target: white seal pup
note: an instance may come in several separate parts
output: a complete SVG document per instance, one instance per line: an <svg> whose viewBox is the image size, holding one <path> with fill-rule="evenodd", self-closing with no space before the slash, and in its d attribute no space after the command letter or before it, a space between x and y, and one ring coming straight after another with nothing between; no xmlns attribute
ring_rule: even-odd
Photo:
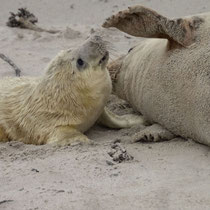
<svg viewBox="0 0 210 210"><path fill-rule="evenodd" d="M125 116L119 117L113 114L104 108L110 95L112 86L110 76L106 66L109 56L105 41L99 36L95 35L90 38L77 49L61 51L50 63L46 69L45 75L39 78L24 77L18 78L3 78L0 82L0 142L15 140L30 144L40 145L41 144L52 143L60 145L69 145L76 141L90 143L90 141L87 136L83 134L86 131L98 120L105 125L112 127L129 127L135 124L134 116L131 115L131 121Z"/></svg>
<svg viewBox="0 0 210 210"><path fill-rule="evenodd" d="M114 88L116 94L130 103L133 108L141 113L152 125L140 131L133 136L133 141L153 141L168 140L174 137L174 135L192 139L196 141L210 146L210 35L210 13L201 14L172 20L165 17L150 9L140 6L134 6L107 19L103 26L106 28L115 27L131 35L150 38L142 42L131 50L128 54L120 58L109 66L110 71L112 75Z"/></svg>

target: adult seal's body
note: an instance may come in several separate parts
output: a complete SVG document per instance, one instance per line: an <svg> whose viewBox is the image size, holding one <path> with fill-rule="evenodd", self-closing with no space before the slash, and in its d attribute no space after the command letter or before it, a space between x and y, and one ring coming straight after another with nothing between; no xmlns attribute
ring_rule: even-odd
<svg viewBox="0 0 210 210"><path fill-rule="evenodd" d="M146 128L133 136L133 141L155 141L171 139L176 135L191 139L210 146L210 35L210 13L202 14L179 19L171 20L151 10L141 6L135 6L119 13L106 20L103 27L115 27L129 34L142 37L152 38L142 42L131 50L128 54L120 58L109 66L110 71L112 75L114 88L116 94L130 103L134 109L139 111L149 122L154 124Z"/></svg>
<svg viewBox="0 0 210 210"><path fill-rule="evenodd" d="M85 142L90 142L88 138L83 133L92 126L101 115L100 120L106 125L107 122L119 122L122 124L121 120L108 111L104 110L105 105L111 92L111 80L108 72L106 66L108 59L108 53L106 49L106 43L98 36L93 36L77 49L62 51L51 61L47 68L44 76L40 78L30 78L26 77L18 78L5 78L0 81L0 142L12 140L17 140L25 143L34 144L38 144L53 143L63 145L72 143L76 141ZM131 126L133 122L122 119L124 123L123 126Z"/></svg>

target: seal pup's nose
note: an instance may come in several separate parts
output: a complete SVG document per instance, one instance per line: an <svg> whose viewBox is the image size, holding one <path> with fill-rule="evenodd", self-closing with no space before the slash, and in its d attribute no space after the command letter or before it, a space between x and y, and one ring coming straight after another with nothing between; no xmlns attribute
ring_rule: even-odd
<svg viewBox="0 0 210 210"><path fill-rule="evenodd" d="M101 64L107 64L109 57L109 53L107 50L104 55L99 62L99 66Z"/></svg>

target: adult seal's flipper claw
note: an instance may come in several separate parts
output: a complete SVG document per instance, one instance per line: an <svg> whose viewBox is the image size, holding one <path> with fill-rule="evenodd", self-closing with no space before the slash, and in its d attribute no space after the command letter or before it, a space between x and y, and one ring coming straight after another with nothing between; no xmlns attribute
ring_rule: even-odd
<svg viewBox="0 0 210 210"><path fill-rule="evenodd" d="M127 10L121 11L115 15L109 18L104 22L103 27L107 28L111 27L115 27L122 31L131 35L139 37L154 38L167 38L170 42L174 43L174 42L184 47L188 46L193 43L194 37L194 29L193 25L190 20L184 19L175 19L171 20L165 17L150 9L146 8L142 6L136 6L132 7L129 7Z"/></svg>
<svg viewBox="0 0 210 210"><path fill-rule="evenodd" d="M172 133L161 126L157 124L152 124L154 125L149 126L133 135L131 138L131 142L133 143L138 142L157 142L170 140L174 138L175 138L175 134L174 136Z"/></svg>

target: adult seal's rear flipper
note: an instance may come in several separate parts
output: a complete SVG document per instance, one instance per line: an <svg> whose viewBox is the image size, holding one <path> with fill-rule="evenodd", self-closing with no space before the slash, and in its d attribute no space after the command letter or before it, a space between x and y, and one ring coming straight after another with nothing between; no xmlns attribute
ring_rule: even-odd
<svg viewBox="0 0 210 210"><path fill-rule="evenodd" d="M146 8L142 6L135 6L133 7L129 7L127 10L121 11L115 15L109 18L104 22L103 27L107 28L111 27L115 27L122 31L134 36L140 37L153 38L165 38L174 43L175 42L184 47L188 46L193 43L194 37L194 27L190 20L184 19L175 19L171 20L165 17L150 9Z"/></svg>

